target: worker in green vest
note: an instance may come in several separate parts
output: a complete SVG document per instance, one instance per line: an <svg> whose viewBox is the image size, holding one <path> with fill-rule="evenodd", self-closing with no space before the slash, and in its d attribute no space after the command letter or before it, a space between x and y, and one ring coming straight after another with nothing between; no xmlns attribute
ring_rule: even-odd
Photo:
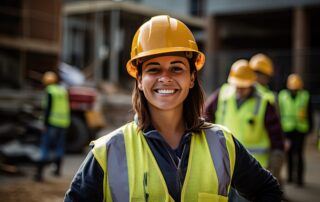
<svg viewBox="0 0 320 202"><path fill-rule="evenodd" d="M56 177L61 175L61 167L64 154L64 145L66 129L70 126L70 111L68 95L64 87L58 84L57 85L58 80L57 75L53 72L49 71L44 74L42 82L46 86L45 90L46 94L44 102L44 110L45 108L44 119L45 128L41 139L40 148L40 154L41 154L39 162L37 164L37 171L35 177L35 181L43 181L43 172L45 165L49 162L53 161L55 165L55 169L53 173ZM53 152L54 153L53 157L49 154Z"/></svg>
<svg viewBox="0 0 320 202"><path fill-rule="evenodd" d="M272 60L266 55L261 53L258 53L251 57L249 64L250 68L256 73L256 79L255 88L262 94L270 100L268 101L272 104L276 104L276 99L275 92L271 91L268 85L274 73Z"/></svg>
<svg viewBox="0 0 320 202"><path fill-rule="evenodd" d="M304 186L304 148L305 138L307 134L311 132L312 128L312 113L310 101L310 96L309 92L303 89L303 82L301 78L298 74L289 74L287 81L287 89L281 90L279 94L279 105L282 128L290 142L291 147L287 153L288 169L287 174L289 183L294 182L300 186Z"/></svg>
<svg viewBox="0 0 320 202"><path fill-rule="evenodd" d="M248 61L243 59L239 59L233 64L230 71L227 84L225 84L215 92L207 99L205 108L206 120L216 123L225 125L233 131L236 131L235 135L244 146L253 154L263 167L268 168L269 166L269 156L271 151L280 155L283 155L284 143L284 138L282 133L280 121L273 104L271 104L269 99L258 91L257 91L255 86L256 76L250 67Z"/></svg>
<svg viewBox="0 0 320 202"><path fill-rule="evenodd" d="M277 180L256 161L225 127L204 122L202 114L204 94L198 79L198 72L204 66L205 56L199 49L192 33L186 25L177 19L163 15L153 17L139 28L132 40L131 57L126 66L128 72L135 80L132 99L135 116L133 121L108 134L93 142L92 149L76 174L70 188L66 193L65 201L89 201L93 202L112 201L128 202L133 201L142 201L146 202L163 201L171 202L176 201L222 201L227 202L230 186L235 187L249 199L257 201L280 201L281 192Z"/></svg>
<svg viewBox="0 0 320 202"><path fill-rule="evenodd" d="M253 55L250 60L249 63L250 68L255 72L256 76L256 83L254 84L257 91L269 100L269 103L274 105L279 115L278 105L277 103L276 92L272 91L269 87L269 85L270 81L274 74L274 70L273 63L270 57L262 53L258 53L258 54ZM269 162L269 166L268 168L271 172L278 180L282 185L281 172L284 161L285 156L285 152L281 153L277 152L278 153L272 153L270 156ZM289 144L285 144L285 151L287 151L288 150L287 145ZM284 135L282 132L282 136Z"/></svg>
<svg viewBox="0 0 320 202"><path fill-rule="evenodd" d="M280 121L276 112L274 105L270 103L269 98L262 94L255 88L256 76L254 72L249 66L249 62L243 58L235 62L232 66L228 78L228 82L218 89L207 99L205 109L206 117L207 121L211 121L215 123L225 125L233 132L235 136L259 162L264 167L269 169L270 165L270 154L274 156L283 156L284 148L284 139L281 128ZM246 201L236 196L232 195L229 201Z"/></svg>

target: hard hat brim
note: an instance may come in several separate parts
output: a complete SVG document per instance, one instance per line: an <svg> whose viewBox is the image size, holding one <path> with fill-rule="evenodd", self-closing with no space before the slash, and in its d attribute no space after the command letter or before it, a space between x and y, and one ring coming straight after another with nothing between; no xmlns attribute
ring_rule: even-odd
<svg viewBox="0 0 320 202"><path fill-rule="evenodd" d="M173 48L172 47L168 48L164 48L147 51L145 51L137 55L129 60L126 65L127 71L131 77L137 78L137 68L135 64L134 64L137 59L140 59L146 57L155 56L153 57L162 56L160 55L166 53L183 52L193 52L198 54L195 64L195 65L198 72L203 66L205 62L205 55L200 51L195 51L195 50L190 48L190 49L183 47L177 47Z"/></svg>
<svg viewBox="0 0 320 202"><path fill-rule="evenodd" d="M228 79L228 83L229 83L234 86L236 87L243 88L247 88L253 86L255 81L252 81L244 80L232 77L229 77Z"/></svg>

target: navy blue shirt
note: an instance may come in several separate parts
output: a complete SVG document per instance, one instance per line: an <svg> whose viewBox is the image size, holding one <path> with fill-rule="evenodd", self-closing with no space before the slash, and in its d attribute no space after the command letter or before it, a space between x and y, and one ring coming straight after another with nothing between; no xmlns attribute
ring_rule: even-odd
<svg viewBox="0 0 320 202"><path fill-rule="evenodd" d="M256 161L238 141L234 138L236 157L234 172L232 179L231 186L238 190L244 197L252 201L257 201L261 202L268 201L280 201L282 193L279 185L276 179ZM152 152L161 170L170 194L175 201L180 201L181 190L187 170L189 153L191 138L192 133L186 133L181 140L179 145L176 149L172 149L164 140L160 134L155 130L150 131L145 133L145 137ZM82 201L99 202L103 201L103 171L99 164L90 151L76 174L70 188L67 192L65 197L65 201Z"/></svg>
<svg viewBox="0 0 320 202"><path fill-rule="evenodd" d="M156 130L152 130L144 134L150 148L154 155L166 182L169 192L169 193L175 201L180 201L180 194L182 190L182 187L187 169L189 153L191 137L192 133L186 133L182 138L177 148L173 149L169 146L160 134Z"/></svg>

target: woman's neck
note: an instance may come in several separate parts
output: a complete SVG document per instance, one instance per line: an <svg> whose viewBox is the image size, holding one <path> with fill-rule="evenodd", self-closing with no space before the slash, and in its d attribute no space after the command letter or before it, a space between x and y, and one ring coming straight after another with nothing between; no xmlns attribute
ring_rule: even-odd
<svg viewBox="0 0 320 202"><path fill-rule="evenodd" d="M151 111L152 123L153 127L160 133L165 140L170 146L170 147L174 149L178 146L181 139L185 131L185 127L182 110L180 111L182 112L177 113L177 111L169 111L149 110Z"/></svg>

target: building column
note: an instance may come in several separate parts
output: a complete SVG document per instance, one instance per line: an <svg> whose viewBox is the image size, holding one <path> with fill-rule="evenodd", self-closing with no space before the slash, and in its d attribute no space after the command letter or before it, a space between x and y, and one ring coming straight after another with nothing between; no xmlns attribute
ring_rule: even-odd
<svg viewBox="0 0 320 202"><path fill-rule="evenodd" d="M218 54L219 44L218 27L217 20L215 16L209 16L207 17L206 18L206 39L205 43L206 59L206 64L203 73L203 84L205 91L210 93L211 92L219 86L219 78L222 78L221 77L218 65L218 57L217 52Z"/></svg>
<svg viewBox="0 0 320 202"><path fill-rule="evenodd" d="M104 39L103 38L104 34L103 27L103 13L98 12L94 14L94 38L93 43L94 41L93 53L94 51L93 58L94 76L94 80L96 84L99 84L102 80L103 79L102 62L100 55L100 51L101 47L104 43Z"/></svg>
<svg viewBox="0 0 320 202"><path fill-rule="evenodd" d="M296 7L295 9L294 7L293 20L293 55L292 53L293 59L293 64L292 71L299 74L303 77L304 77L303 73L305 68L306 68L306 60L307 58L306 51L308 47L309 41L309 28L308 23L307 14L304 8L302 7Z"/></svg>
<svg viewBox="0 0 320 202"><path fill-rule="evenodd" d="M109 80L114 83L118 83L119 81L119 54L121 46L121 41L120 20L120 10L112 10L111 12L110 25L110 49L109 68Z"/></svg>

